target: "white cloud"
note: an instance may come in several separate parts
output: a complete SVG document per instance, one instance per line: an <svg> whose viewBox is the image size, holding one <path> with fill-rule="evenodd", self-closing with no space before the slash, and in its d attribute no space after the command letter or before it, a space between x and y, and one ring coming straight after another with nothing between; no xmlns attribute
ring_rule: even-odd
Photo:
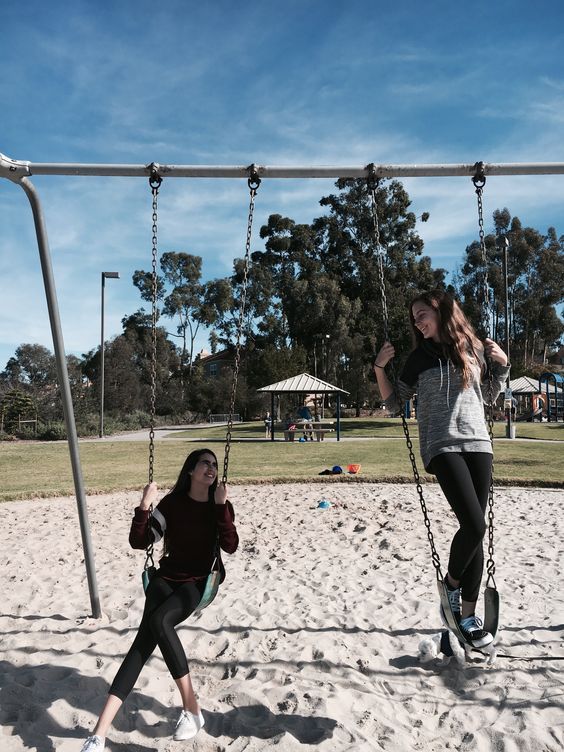
<svg viewBox="0 0 564 752"><path fill-rule="evenodd" d="M159 6L140 0L134 17L119 4L71 6L57 1L37 9L37 20L11 9L10 26L16 33L4 38L0 56L5 76L0 150L16 158L41 161L202 164L341 165L471 162L479 158L493 162L554 161L562 154L563 82L555 51L561 49L561 32L538 38L520 23L517 34L512 18L488 6L488 24L478 34L453 34L449 25L455 18L461 27L481 17L479 7L444 14L426 7L426 32L416 3L381 14L373 3L355 0L348 4L333 3L328 14L323 3L241 6L172 2ZM99 336L100 271L118 270L123 279L107 282L106 331L109 337L121 331L121 318L142 305L130 278L134 270L150 264L150 195L146 179L32 177L44 203L66 346L78 353L97 347ZM233 258L244 252L248 195L245 181L169 179L160 191L160 250L184 250L202 256L205 278L230 274ZM0 320L0 369L19 343L34 340L51 347L36 243L29 206L22 190L0 178L0 286L4 312ZM477 234L475 198L469 178L404 180L416 214L430 211L430 221L419 228L433 262L452 267ZM544 229L560 223L564 176L488 178L484 198L487 227L494 209L506 206L526 224ZM258 229L274 211L306 223L323 212L318 199L334 190L333 180L264 180L257 197L253 249L259 248ZM18 54L18 28L25 32L28 55Z"/></svg>

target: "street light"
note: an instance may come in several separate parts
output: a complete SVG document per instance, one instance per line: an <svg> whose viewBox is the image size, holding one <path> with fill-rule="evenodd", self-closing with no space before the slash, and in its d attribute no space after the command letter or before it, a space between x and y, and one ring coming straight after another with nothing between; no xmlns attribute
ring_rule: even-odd
<svg viewBox="0 0 564 752"><path fill-rule="evenodd" d="M324 367L324 379L327 380L328 376L328 354L330 334L325 334L323 342L323 352L325 364Z"/></svg>
<svg viewBox="0 0 564 752"><path fill-rule="evenodd" d="M104 349L104 304L105 282L105 278L116 279L120 278L119 272L101 272L101 335L100 358L101 363L100 368L100 426L99 435L101 439L104 435Z"/></svg>
<svg viewBox="0 0 564 752"><path fill-rule="evenodd" d="M506 234L500 233L496 240L496 246L502 253L502 271L504 283L504 298L505 338L505 349L508 361L510 363L510 344L509 307L508 284L508 257L509 241ZM510 375L508 375L506 385L504 404L506 408L507 419L506 428L506 438L515 439L515 427L512 422L513 397L510 384Z"/></svg>
<svg viewBox="0 0 564 752"><path fill-rule="evenodd" d="M318 338L321 339L321 369L324 374L324 378L326 378L327 363L326 352L326 340L330 339L330 334L314 334L313 337L313 344L314 366L314 375L317 379L317 349L316 347Z"/></svg>

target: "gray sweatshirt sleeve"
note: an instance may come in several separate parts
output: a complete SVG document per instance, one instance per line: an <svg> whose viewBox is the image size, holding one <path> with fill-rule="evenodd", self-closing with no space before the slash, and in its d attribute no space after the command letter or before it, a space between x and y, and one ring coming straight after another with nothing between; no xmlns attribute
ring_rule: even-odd
<svg viewBox="0 0 564 752"><path fill-rule="evenodd" d="M491 369L492 381L490 390L489 370L487 371L481 384L481 390L484 403L487 405L494 403L500 393L503 389L510 371L510 364L504 366L494 361L489 365L489 369ZM493 389L493 394L489 393Z"/></svg>
<svg viewBox="0 0 564 752"><path fill-rule="evenodd" d="M415 392L415 385L412 387L407 384L400 379L397 383L397 386L389 397L384 402L386 409L393 415L398 414L401 410L402 405L413 396Z"/></svg>

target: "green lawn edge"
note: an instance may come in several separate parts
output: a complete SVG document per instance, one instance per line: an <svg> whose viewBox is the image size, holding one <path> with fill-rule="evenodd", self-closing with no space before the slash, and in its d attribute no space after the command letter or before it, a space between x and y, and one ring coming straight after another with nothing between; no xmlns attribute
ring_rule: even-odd
<svg viewBox="0 0 564 752"><path fill-rule="evenodd" d="M272 485L284 483L414 483L404 442L375 440L354 442L306 442L234 441L230 454L229 483L234 484ZM16 442L0 444L0 473L3 479L0 500L4 501L59 496L73 496L75 492L67 443ZM148 446L142 441L105 441L101 442L80 442L79 447L85 492L89 495L141 489L145 485L148 474ZM494 445L494 483L498 486L564 488L562 445L558 442L526 442L498 439ZM161 489L169 488L175 481L183 461L191 450L208 445L223 463L223 440L168 440L155 442L155 479ZM362 465L360 475L319 476L322 470L338 465L345 469L350 462ZM413 440L422 482L434 482L432 477L424 473L418 456L417 441Z"/></svg>

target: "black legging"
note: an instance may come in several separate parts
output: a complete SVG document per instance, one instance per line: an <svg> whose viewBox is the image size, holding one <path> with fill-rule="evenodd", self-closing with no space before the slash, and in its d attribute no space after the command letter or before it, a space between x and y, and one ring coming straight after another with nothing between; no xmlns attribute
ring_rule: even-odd
<svg viewBox="0 0 564 752"><path fill-rule="evenodd" d="M118 697L123 701L131 691L144 665L158 645L172 677L176 679L186 675L189 671L186 655L174 628L193 613L201 599L205 585L205 580L195 582L179 583L171 582L157 576L152 579L147 589L145 606L138 632L132 645L116 675L108 693Z"/></svg>
<svg viewBox="0 0 564 752"><path fill-rule="evenodd" d="M478 598L483 569L483 549L482 542L486 528L484 516L487 503L492 465L492 454L473 452L467 453L446 452L432 458L429 468L435 474L443 492L458 520L460 527L453 539L451 545L448 570L453 579L459 580L463 599L472 603Z"/></svg>

